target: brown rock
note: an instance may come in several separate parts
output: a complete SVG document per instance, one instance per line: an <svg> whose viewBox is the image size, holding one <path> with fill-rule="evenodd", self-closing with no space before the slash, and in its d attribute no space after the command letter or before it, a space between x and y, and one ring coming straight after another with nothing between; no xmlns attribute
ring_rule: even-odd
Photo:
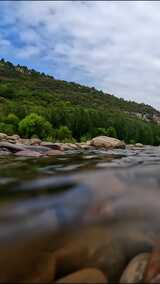
<svg viewBox="0 0 160 284"><path fill-rule="evenodd" d="M121 276L126 264L126 259L123 253L123 250L120 244L113 240L109 232L104 228L87 228L86 230L79 232L81 233L72 237L74 238L68 242L63 248L55 252L55 257L57 265L57 275L65 275L74 272L74 271L90 267L100 269L104 274L108 273L107 274L109 281L115 282L119 280L120 276Z"/></svg>
<svg viewBox="0 0 160 284"><path fill-rule="evenodd" d="M122 141L118 140L118 139L105 136L100 136L93 138L90 143L90 145L98 148L104 148L108 149L113 148L125 148L125 143Z"/></svg>
<svg viewBox="0 0 160 284"><path fill-rule="evenodd" d="M149 259L150 254L148 253L144 253L137 256L129 263L122 276L120 280L120 283L143 283L144 275Z"/></svg>
<svg viewBox="0 0 160 284"><path fill-rule="evenodd" d="M144 147L144 145L140 143L136 143L135 146L135 147L142 148Z"/></svg>
<svg viewBox="0 0 160 284"><path fill-rule="evenodd" d="M16 156L31 157L37 157L35 158L43 156L43 154L35 151L29 150L23 150L15 153Z"/></svg>
<svg viewBox="0 0 160 284"><path fill-rule="evenodd" d="M29 278L24 280L24 283L38 283L36 284L43 283L41 284L45 283L45 284L53 282L55 278L56 268L56 264L55 259L52 253L42 253L38 258L37 263L35 263L33 270L33 271L29 277ZM23 284L23 281L22 282Z"/></svg>
<svg viewBox="0 0 160 284"><path fill-rule="evenodd" d="M81 149L87 150L91 148L91 146L86 143L81 143L80 146Z"/></svg>
<svg viewBox="0 0 160 284"><path fill-rule="evenodd" d="M50 150L45 154L48 156L62 155L64 154L63 151L57 150Z"/></svg>
<svg viewBox="0 0 160 284"><path fill-rule="evenodd" d="M147 266L144 279L145 283L157 283L155 282L151 282L153 281L157 281L155 280L159 278L160 270L160 244L158 244L155 248L151 255L149 259L148 266Z"/></svg>
<svg viewBox="0 0 160 284"><path fill-rule="evenodd" d="M30 145L40 145L41 144L41 140L37 138L31 138L30 143Z"/></svg>
<svg viewBox="0 0 160 284"><path fill-rule="evenodd" d="M15 140L19 140L20 138L20 136L16 134L12 135L7 137L10 139Z"/></svg>
<svg viewBox="0 0 160 284"><path fill-rule="evenodd" d="M65 277L57 281L56 283L107 283L107 278L100 270L92 268L87 268L89 269L84 269L76 272Z"/></svg>
<svg viewBox="0 0 160 284"><path fill-rule="evenodd" d="M44 142L41 142L41 146L47 147L51 149L58 150L62 150L62 148L61 144L49 142L42 141Z"/></svg>
<svg viewBox="0 0 160 284"><path fill-rule="evenodd" d="M7 140L7 136L8 138L7 134L3 133L0 133L0 140Z"/></svg>

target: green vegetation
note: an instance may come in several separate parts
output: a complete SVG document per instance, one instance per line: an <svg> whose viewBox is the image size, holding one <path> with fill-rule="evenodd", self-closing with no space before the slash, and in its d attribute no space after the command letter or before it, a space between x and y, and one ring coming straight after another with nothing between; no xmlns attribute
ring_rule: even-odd
<svg viewBox="0 0 160 284"><path fill-rule="evenodd" d="M52 135L52 125L43 117L39 115L33 113L28 115L25 118L20 121L19 126L19 133L23 136L29 138L30 138L34 135L36 135L40 138L46 138Z"/></svg>
<svg viewBox="0 0 160 284"><path fill-rule="evenodd" d="M142 120L136 117L133 113L139 113L151 119L155 115L160 115L159 112L150 106L133 102L129 102L122 99L117 98L113 95L105 94L101 91L74 83L57 80L50 76L37 72L34 70L30 70L23 66L15 66L11 63L0 59L0 132L4 132L8 134L13 134L17 133L24 137L30 137L35 136L49 140L64 141L85 141L97 135L106 135L116 137L129 143L134 142L140 142L146 144L160 145L160 127L152 121L148 122Z"/></svg>

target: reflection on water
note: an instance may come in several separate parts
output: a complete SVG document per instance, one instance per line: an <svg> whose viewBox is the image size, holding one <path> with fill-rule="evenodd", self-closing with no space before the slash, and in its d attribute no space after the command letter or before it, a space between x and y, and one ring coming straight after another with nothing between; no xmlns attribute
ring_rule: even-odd
<svg viewBox="0 0 160 284"><path fill-rule="evenodd" d="M159 220L160 208L160 179L159 175L160 165L160 148L146 147L145 149L137 150L91 151L75 154L71 153L58 157L34 159L5 156L0 158L0 200L1 204L0 211L0 282L24 280L26 276L33 268L33 264L42 252L52 252L57 255L59 265L57 269L57 277L83 267L96 266L109 273L111 281L118 279L124 265L135 255L140 252L149 251L159 238L160 228ZM76 258L75 262L71 260L62 261L60 255L63 255L63 247L74 251ZM114 273L112 267L114 263Z"/></svg>

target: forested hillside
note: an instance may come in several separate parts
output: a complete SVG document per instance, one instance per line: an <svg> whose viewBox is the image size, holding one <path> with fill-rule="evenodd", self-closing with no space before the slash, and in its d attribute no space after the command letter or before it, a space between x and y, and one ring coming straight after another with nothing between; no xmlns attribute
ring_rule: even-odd
<svg viewBox="0 0 160 284"><path fill-rule="evenodd" d="M160 126L151 120L155 116L160 116L159 112L150 106L133 102L129 102L109 94L105 94L101 91L74 83L54 79L56 78L35 71L19 65L15 66L10 62L6 62L2 59L0 63L0 132L5 132L9 134L17 133L25 137L29 137L36 136L50 140L58 140L63 141L74 140L83 141L97 135L106 135L113 136L126 141L127 143L140 142L148 144L160 145ZM148 122L136 116L147 117Z"/></svg>

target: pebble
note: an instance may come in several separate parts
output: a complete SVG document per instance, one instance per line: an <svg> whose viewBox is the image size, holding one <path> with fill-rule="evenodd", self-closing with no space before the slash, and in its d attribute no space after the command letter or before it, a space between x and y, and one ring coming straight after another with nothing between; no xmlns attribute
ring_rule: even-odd
<svg viewBox="0 0 160 284"><path fill-rule="evenodd" d="M58 280L56 283L76 283L74 284L83 283L108 283L107 278L100 270L92 268L87 268L89 269L84 269L71 274L63 278Z"/></svg>
<svg viewBox="0 0 160 284"><path fill-rule="evenodd" d="M143 283L144 275L149 259L150 254L148 253L138 254L135 258L134 257L128 265L123 274L120 280L120 283Z"/></svg>

